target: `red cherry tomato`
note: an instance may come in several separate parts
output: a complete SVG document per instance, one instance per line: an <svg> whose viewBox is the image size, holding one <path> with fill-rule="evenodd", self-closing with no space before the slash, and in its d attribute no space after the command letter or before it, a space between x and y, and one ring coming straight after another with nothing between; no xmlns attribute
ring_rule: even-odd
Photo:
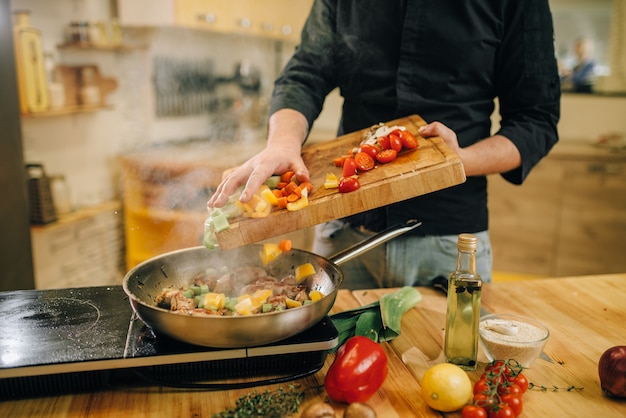
<svg viewBox="0 0 626 418"><path fill-rule="evenodd" d="M397 156L397 151L396 151L392 149L384 149L377 154L376 158L378 162L383 164L394 160Z"/></svg>
<svg viewBox="0 0 626 418"><path fill-rule="evenodd" d="M338 186L338 190L342 193L346 193L354 191L360 188L360 183L356 177L342 177L339 181Z"/></svg>
<svg viewBox="0 0 626 418"><path fill-rule="evenodd" d="M399 136L401 140L403 146L408 149L413 149L417 147L418 145L418 141L416 137L410 131L406 130L399 130Z"/></svg>
<svg viewBox="0 0 626 418"><path fill-rule="evenodd" d="M486 379L478 379L474 385L473 390L474 395L475 394L482 394L489 393L491 388L490 387Z"/></svg>
<svg viewBox="0 0 626 418"><path fill-rule="evenodd" d="M475 394L473 397L473 404L484 408L488 410L490 410L492 406L494 406L496 402L494 398L487 394L478 393L480 394Z"/></svg>
<svg viewBox="0 0 626 418"><path fill-rule="evenodd" d="M379 151L379 148L371 144L364 144L360 146L359 151L359 152L363 152L369 155L374 159Z"/></svg>
<svg viewBox="0 0 626 418"><path fill-rule="evenodd" d="M484 408L474 405L465 405L462 410L462 418L487 418L487 412Z"/></svg>
<svg viewBox="0 0 626 418"><path fill-rule="evenodd" d="M349 177L355 175L357 171L357 165L355 159L351 157L349 157L345 159L343 163L342 174L343 177Z"/></svg>
<svg viewBox="0 0 626 418"><path fill-rule="evenodd" d="M505 404L501 403L502 404L498 404L497 408L495 408L489 412L488 417L491 418L512 418L516 417L511 407Z"/></svg>
<svg viewBox="0 0 626 418"><path fill-rule="evenodd" d="M373 157L368 154L364 152L359 152L355 155L354 159L356 163L357 170L362 171L367 171L373 169L375 165L375 161Z"/></svg>
<svg viewBox="0 0 626 418"><path fill-rule="evenodd" d="M389 140L390 148L396 151L396 152L400 152L401 151L403 146L401 140L399 136L392 133L388 135Z"/></svg>
<svg viewBox="0 0 626 418"><path fill-rule="evenodd" d="M514 415L517 417L522 413L523 407L522 398L521 400L520 396L513 395L507 394L509 395L503 395L501 396L502 402L507 404L513 411Z"/></svg>
<svg viewBox="0 0 626 418"><path fill-rule="evenodd" d="M519 386L523 393L527 391L529 386L529 382L525 375L524 374L520 372L515 378L513 382L518 386Z"/></svg>
<svg viewBox="0 0 626 418"><path fill-rule="evenodd" d="M382 150L386 150L390 148L390 141L388 136L378 137L377 141Z"/></svg>
<svg viewBox="0 0 626 418"><path fill-rule="evenodd" d="M510 394L514 395L521 396L523 393L520 387L515 384L512 384L508 385L499 385L497 390L500 395Z"/></svg>

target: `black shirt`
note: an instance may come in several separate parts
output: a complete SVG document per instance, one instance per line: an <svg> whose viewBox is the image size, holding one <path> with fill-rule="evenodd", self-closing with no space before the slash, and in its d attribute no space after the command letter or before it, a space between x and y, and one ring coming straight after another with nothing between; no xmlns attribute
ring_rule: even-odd
<svg viewBox="0 0 626 418"><path fill-rule="evenodd" d="M271 112L284 108L296 109L304 114L311 126L321 111L325 96L338 86L344 102L338 135L411 114L418 114L428 122L439 120L457 133L460 146L465 147L490 135L494 99L498 98L501 117L499 133L510 139L519 150L522 157L522 166L503 175L510 183L521 184L530 171L558 140L556 125L559 117L560 86L555 56L552 20L547 0L316 0L302 32L301 43L277 80L272 98ZM351 221L368 225L374 219L391 225L414 217L424 222L417 233L439 235L481 231L488 228L486 177L478 176L469 178L461 185L391 205L368 216L357 216Z"/></svg>

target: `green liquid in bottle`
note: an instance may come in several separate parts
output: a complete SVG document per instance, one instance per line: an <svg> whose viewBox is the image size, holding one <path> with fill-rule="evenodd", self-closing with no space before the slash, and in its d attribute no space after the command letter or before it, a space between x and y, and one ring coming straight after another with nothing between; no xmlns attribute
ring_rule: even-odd
<svg viewBox="0 0 626 418"><path fill-rule="evenodd" d="M480 305L481 281L473 277L465 278L461 276L450 278L448 293L448 311L446 321L446 329L444 349L447 362L455 364L466 370L475 370L477 361L478 343L478 323L480 315Z"/></svg>

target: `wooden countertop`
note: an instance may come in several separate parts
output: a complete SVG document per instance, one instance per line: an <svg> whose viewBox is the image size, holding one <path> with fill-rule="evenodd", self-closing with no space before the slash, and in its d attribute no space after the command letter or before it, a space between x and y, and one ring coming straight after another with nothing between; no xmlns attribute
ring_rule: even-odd
<svg viewBox="0 0 626 418"><path fill-rule="evenodd" d="M626 274L621 274L495 283L485 285L483 293L483 307L492 312L525 314L541 320L550 328L551 335L544 352L554 361L537 360L525 373L532 383L548 387L547 391L531 390L524 395L524 417L556 416L561 417L626 417L626 400L611 399L602 394L597 371L597 360L608 347L626 344L626 310L622 288L626 280ZM174 389L155 386L131 385L91 393L13 400L0 402L0 417L112 417L116 416L149 417L207 417L233 406L239 397L254 390L250 389L211 392ZM420 377L428 366L441 361L446 298L432 289L419 288L424 299L403 317L402 335L390 343L383 343L389 357L389 376L380 390L368 401L381 418L406 417L460 417L460 413L440 414L426 406L420 396ZM392 289L340 291L332 313L374 301ZM330 355L321 371L297 382L309 388L301 411L308 403L327 400L322 385L326 371L334 358ZM486 359L481 355L478 370L469 374L475 381L483 370ZM581 391L552 391L552 387L583 387ZM341 417L344 405L336 404L337 417ZM275 385L256 388L258 392L279 387Z"/></svg>

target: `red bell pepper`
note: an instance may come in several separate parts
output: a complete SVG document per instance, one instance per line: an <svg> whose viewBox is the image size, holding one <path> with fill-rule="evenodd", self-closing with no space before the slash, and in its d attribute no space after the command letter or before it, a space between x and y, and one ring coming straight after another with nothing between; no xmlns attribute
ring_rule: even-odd
<svg viewBox="0 0 626 418"><path fill-rule="evenodd" d="M385 351L379 344L364 336L354 336L347 340L345 344L337 351L336 356L325 377L325 388L329 397L335 401L348 403L359 402L366 402L382 385L388 373L387 365L388 359Z"/></svg>

